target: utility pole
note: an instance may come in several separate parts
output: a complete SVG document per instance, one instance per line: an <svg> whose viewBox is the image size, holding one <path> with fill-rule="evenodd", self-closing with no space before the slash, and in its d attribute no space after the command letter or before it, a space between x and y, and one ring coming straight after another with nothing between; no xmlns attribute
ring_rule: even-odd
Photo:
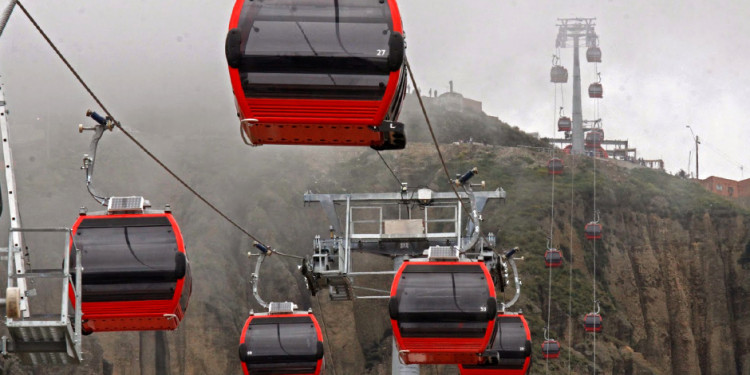
<svg viewBox="0 0 750 375"><path fill-rule="evenodd" d="M699 179L699 153L698 155L700 141L698 136L694 134L692 129L690 125L685 126L691 131L691 136L692 134L695 143L696 159L696 179Z"/></svg>
<svg viewBox="0 0 750 375"><path fill-rule="evenodd" d="M699 155L698 151L700 142L698 136L695 136L695 140L696 156L696 179L699 179Z"/></svg>

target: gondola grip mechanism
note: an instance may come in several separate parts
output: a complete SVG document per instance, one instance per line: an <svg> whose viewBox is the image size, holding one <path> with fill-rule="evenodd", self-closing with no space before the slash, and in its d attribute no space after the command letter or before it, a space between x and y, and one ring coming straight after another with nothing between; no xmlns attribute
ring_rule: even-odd
<svg viewBox="0 0 750 375"><path fill-rule="evenodd" d="M478 174L478 168L475 167L473 168L457 178L454 182L457 186L462 186L466 184L469 180L477 174Z"/></svg>

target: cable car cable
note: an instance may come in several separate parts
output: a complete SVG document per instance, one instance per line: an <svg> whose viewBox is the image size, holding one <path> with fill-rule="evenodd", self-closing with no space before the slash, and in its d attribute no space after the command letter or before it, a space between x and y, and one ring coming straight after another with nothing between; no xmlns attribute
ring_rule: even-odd
<svg viewBox="0 0 750 375"><path fill-rule="evenodd" d="M554 212L555 192L555 178L556 176L553 172L552 177L551 200L550 223L547 246L547 252L551 249L553 245ZM548 269L548 305L545 332L545 336L549 333L550 329L552 294L552 268L551 265ZM555 86L553 113L553 134L556 129L557 105L557 91ZM548 375L549 373L549 358L545 358L545 370ZM554 156L554 146L550 150L550 161Z"/></svg>
<svg viewBox="0 0 750 375"><path fill-rule="evenodd" d="M401 181L397 176L396 174L383 157L380 151L376 150L375 150L380 158L383 162L392 175L396 180L398 182L399 186L402 186L402 182Z"/></svg>
<svg viewBox="0 0 750 375"><path fill-rule="evenodd" d="M596 162L598 149L594 151L593 160L593 172L594 176L593 187L593 200L594 218L598 223L599 217L596 204L597 190L597 177ZM597 240L594 240L593 247L593 296L595 307L598 314L596 283L596 255L597 250L596 248ZM597 339L596 334L596 330L594 330L593 341L593 374L596 375L596 343ZM597 102L597 119L598 117L598 99Z"/></svg>
<svg viewBox="0 0 750 375"><path fill-rule="evenodd" d="M325 329L323 329L323 333L325 336L325 345L328 346L328 350L325 351L328 352L331 359L331 368L333 371L333 375L336 375L335 360L334 362L333 352L330 347L331 343L328 335L328 328L327 324L325 320L325 314L322 308L321 304L319 300L320 293L316 293L315 299L318 305L318 310L320 311L321 317L322 322Z"/></svg>
<svg viewBox="0 0 750 375"><path fill-rule="evenodd" d="M37 30L47 42L57 55L81 84L93 99L112 120L116 127L123 132L123 134L133 142L153 160L184 187L215 212L243 233L258 243L263 244L260 240L238 224L205 198L176 174L151 152L117 121L108 109L95 94L46 34L24 6L19 0L17 4ZM286 254L273 250L273 252L282 256L302 258Z"/></svg>
<svg viewBox="0 0 750 375"><path fill-rule="evenodd" d="M573 228L574 198L575 174L575 165L571 162L571 197L570 220L570 243L569 250L570 254L569 275L569 280L568 327L568 375L571 375L572 335L572 288L573 266L573 237L574 233ZM572 157L571 161L575 160Z"/></svg>
<svg viewBox="0 0 750 375"><path fill-rule="evenodd" d="M451 178L437 140L432 126L427 113L417 84L409 62L406 56L404 56L404 62L408 71L408 73L414 87L415 92L432 138L433 142L435 146L445 174L449 182L452 189L460 203L461 198L456 187ZM464 204L462 206L467 216L477 228L479 227L478 223L468 210ZM480 236L485 237L480 231ZM488 244L490 242L485 238Z"/></svg>
<svg viewBox="0 0 750 375"><path fill-rule="evenodd" d="M700 142L703 146L706 146L710 148L725 159L728 163L738 167L743 170L743 165L740 163L738 163L734 160L729 157L721 151L705 141L705 139L701 139Z"/></svg>

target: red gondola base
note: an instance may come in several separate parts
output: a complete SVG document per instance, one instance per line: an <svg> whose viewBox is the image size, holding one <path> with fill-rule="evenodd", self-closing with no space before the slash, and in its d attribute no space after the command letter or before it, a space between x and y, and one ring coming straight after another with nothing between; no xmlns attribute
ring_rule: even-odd
<svg viewBox="0 0 750 375"><path fill-rule="evenodd" d="M245 322L240 339L239 354L244 375L320 375L325 371L322 332L317 320L312 313L298 312L274 314L263 313L251 315Z"/></svg>
<svg viewBox="0 0 750 375"><path fill-rule="evenodd" d="M517 314L508 314L500 313L497 317L492 341L489 345L482 363L477 365L465 364L459 364L460 375L527 375L531 365L531 357L532 351L530 330L527 322L523 315Z"/></svg>
<svg viewBox="0 0 750 375"><path fill-rule="evenodd" d="M558 158L554 158L549 160L547 167L549 176L550 175L560 175L563 173L564 169L564 165L562 160Z"/></svg>
<svg viewBox="0 0 750 375"><path fill-rule="evenodd" d="M558 123L558 131L571 131L572 127L572 120L568 117L564 116L559 118Z"/></svg>
<svg viewBox="0 0 750 375"><path fill-rule="evenodd" d="M559 343L555 340L547 340L542 343L541 347L543 359L554 359L559 358L560 352L560 347Z"/></svg>
<svg viewBox="0 0 750 375"><path fill-rule="evenodd" d="M596 98L598 99L603 98L603 86L599 83L591 83L588 89L588 93L590 98Z"/></svg>
<svg viewBox="0 0 750 375"><path fill-rule="evenodd" d="M585 235L586 239L593 240L597 240L602 238L602 225L598 223L594 222L591 222L585 225Z"/></svg>
<svg viewBox="0 0 750 375"><path fill-rule="evenodd" d="M562 266L563 262L562 251L555 249L548 249L545 253L544 259L546 268L557 268Z"/></svg>
<svg viewBox="0 0 750 375"><path fill-rule="evenodd" d="M602 53L600 48L598 47L590 47L587 49L586 56L587 62L590 62L601 63Z"/></svg>
<svg viewBox="0 0 750 375"><path fill-rule="evenodd" d="M231 82L240 119L242 136L246 143L253 144L369 146L378 150L403 149L406 143L402 125L396 122L405 94L407 84L404 63L405 46L402 23L396 0L368 3L345 1L330 3L274 1L252 2L237 0L230 19L225 48ZM302 38L308 42L298 44Z"/></svg>
<svg viewBox="0 0 750 375"><path fill-rule="evenodd" d="M439 262L406 261L402 264L395 276L391 291L389 310L394 336L403 362L407 364L454 364L458 363L475 364L482 362L481 355L492 337L497 307L495 297L495 291L491 276L483 262ZM456 292L461 293L475 293L471 299L464 295L456 297ZM425 285L433 286L434 290L426 292ZM461 306L455 306L457 300L463 301ZM450 305L444 303L446 299L453 301ZM438 306L430 306L429 299ZM444 291L450 291L449 295L444 295ZM452 304L455 308L449 309Z"/></svg>
<svg viewBox="0 0 750 375"><path fill-rule="evenodd" d="M107 331L175 330L181 322L187 308L192 288L191 274L180 229L171 213L160 211L156 213L135 214L81 215L73 226L72 231L74 241L71 247L71 271L75 268L75 254L73 246L81 249L81 261L83 265L81 297L82 329L84 334ZM69 283L69 294L74 308L76 303L74 291L75 279Z"/></svg>
<svg viewBox="0 0 750 375"><path fill-rule="evenodd" d="M587 332L593 332L598 333L602 331L603 320L600 314L594 313L590 313L585 316L583 321L585 330Z"/></svg>

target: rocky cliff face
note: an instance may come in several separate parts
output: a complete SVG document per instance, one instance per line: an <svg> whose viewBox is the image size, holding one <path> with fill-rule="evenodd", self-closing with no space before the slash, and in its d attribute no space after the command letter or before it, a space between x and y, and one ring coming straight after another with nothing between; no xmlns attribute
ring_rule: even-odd
<svg viewBox="0 0 750 375"><path fill-rule="evenodd" d="M534 374L544 373L547 364L554 373L567 369L569 352L573 373L590 374L594 352L593 336L582 331L581 317L593 308L593 253L597 254L597 292L606 326L596 342L597 374L750 374L750 214L684 180L654 171L622 168L611 162L594 163L584 158L566 158L566 173L556 178L553 245L565 251L565 267L553 270L551 306L547 289L548 273L542 262L549 227L552 181L545 168L548 155L526 149L463 144L443 146L450 170L458 172L477 165L489 188L504 187L509 193L507 204L487 208L484 229L497 233L501 247L520 246L526 260L520 264L524 292L519 304L534 331ZM194 289L187 315L177 332L98 334L84 338L86 363L78 368L28 369L10 360L4 361L2 374L241 374L237 351L240 331L250 309L257 309L248 283L255 260L246 258L252 242L163 174L145 180L127 171L133 161L111 157L108 161L121 175L109 176L101 169L102 181L126 178L156 203L171 203L184 233L194 273ZM162 157L211 201L255 235L283 251L299 255L309 255L314 234L327 234L328 224L320 207L303 208L302 195L308 188L318 192L394 191L396 183L373 150L266 147L249 150L220 138L180 138L180 148L166 148ZM390 374L391 330L384 301L329 302L325 293L316 298L310 298L292 260L274 256L266 261L261 277L263 297L267 300L293 300L303 308L312 308L326 329L328 374ZM47 175L21 175L28 221L52 226L72 222L80 203L86 201L77 169L64 167ZM440 190L448 189L432 145L411 143L405 151L382 154L402 180ZM544 363L539 351L548 306L551 311L550 333L564 345L561 359ZM593 180L597 181L596 200L604 228L604 239L596 245L583 239L583 227L593 216ZM457 374L455 366L423 366L422 374L438 375ZM365 266L389 270L391 260L362 255ZM32 190L45 191L51 178L59 188L55 195L33 194ZM23 151L15 152L24 167L36 166ZM127 146L116 146L113 155L129 155L135 152ZM200 157L185 157L187 150L212 149ZM390 282L386 278L371 280L372 286L387 288ZM106 181L103 190L128 190ZM61 207L52 214L41 215L47 207ZM55 155L37 162L54 162ZM72 195L74 202L62 202Z"/></svg>

